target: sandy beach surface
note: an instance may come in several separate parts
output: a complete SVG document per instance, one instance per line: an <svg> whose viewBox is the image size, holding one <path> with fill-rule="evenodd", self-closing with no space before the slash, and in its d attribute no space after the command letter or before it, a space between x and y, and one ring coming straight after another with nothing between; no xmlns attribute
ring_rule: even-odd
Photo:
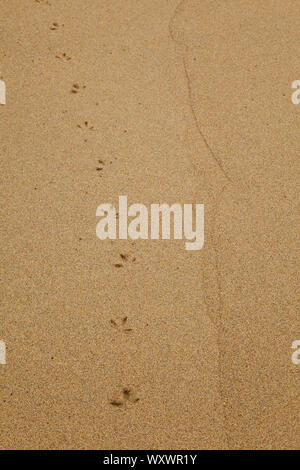
<svg viewBox="0 0 300 470"><path fill-rule="evenodd" d="M1 222L1 292L0 339L6 343L7 365L0 365L0 449L300 449L300 368L291 361L292 342L300 339L298 278L299 202L299 141L300 107L291 102L291 83L300 77L300 1L282 0L163 0L0 0L0 79L6 83L6 104L0 106ZM96 236L96 207L102 203L118 204L118 195L127 195L129 203L205 204L205 245L201 251L185 251L183 240L99 240Z"/></svg>

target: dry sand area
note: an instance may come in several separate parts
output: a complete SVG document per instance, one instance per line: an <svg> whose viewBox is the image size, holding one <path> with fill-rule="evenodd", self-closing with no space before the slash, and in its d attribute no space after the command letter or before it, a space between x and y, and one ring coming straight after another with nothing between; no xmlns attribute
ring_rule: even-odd
<svg viewBox="0 0 300 470"><path fill-rule="evenodd" d="M297 250L299 238L298 178L300 109L291 102L291 83L300 78L300 0L9 0L0 0L0 78L6 83L6 104L0 106L1 218L1 300L0 339L6 342L7 365L0 365L0 449L300 449L300 367L291 362L291 344L300 337ZM201 251L185 251L183 240L99 240L96 236L96 207L103 202L117 205L119 195L127 195L129 203L205 203L205 245Z"/></svg>

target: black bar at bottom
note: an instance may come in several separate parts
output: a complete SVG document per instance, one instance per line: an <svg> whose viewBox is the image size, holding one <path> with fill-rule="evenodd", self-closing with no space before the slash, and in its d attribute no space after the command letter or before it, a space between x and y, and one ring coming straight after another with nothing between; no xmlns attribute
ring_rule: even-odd
<svg viewBox="0 0 300 470"><path fill-rule="evenodd" d="M27 463L31 466L35 463L39 465L70 465L74 463L79 469L81 465L85 468L93 469L94 468L120 465L126 468L136 468L142 466L178 465L182 466L189 465L210 465L215 463L223 465L226 461L232 463L243 463L247 458L247 463L251 465L251 460L263 459L267 459L269 463L276 459L277 466L281 460L286 465L286 459L290 456L295 457L295 451L265 450L257 451L253 450L221 451L209 450L205 451L191 450L178 451L152 450L104 450L64 450L60 451L38 450L10 450L4 450L0 452L0 461L4 468L4 462L11 464L15 462L23 465Z"/></svg>

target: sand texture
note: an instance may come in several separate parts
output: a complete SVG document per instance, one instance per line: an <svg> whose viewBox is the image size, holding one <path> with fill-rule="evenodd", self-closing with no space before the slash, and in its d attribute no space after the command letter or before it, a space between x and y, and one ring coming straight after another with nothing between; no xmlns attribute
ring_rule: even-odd
<svg viewBox="0 0 300 470"><path fill-rule="evenodd" d="M300 367L291 362L291 343L300 338L298 272L299 260L299 151L300 107L291 102L291 83L300 78L300 0L16 0L0 0L0 77L7 87L6 104L0 106L1 222L1 292L0 337L7 346L7 365L0 365L0 449L300 449ZM129 203L205 203L205 247L199 251L186 251L182 240L99 240L96 236L96 207L103 202L117 205L119 195L127 195Z"/></svg>

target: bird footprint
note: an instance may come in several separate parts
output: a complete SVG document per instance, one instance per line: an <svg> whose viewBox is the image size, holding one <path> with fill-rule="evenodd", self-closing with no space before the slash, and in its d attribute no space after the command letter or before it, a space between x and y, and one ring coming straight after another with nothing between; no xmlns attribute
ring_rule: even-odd
<svg viewBox="0 0 300 470"><path fill-rule="evenodd" d="M98 162L99 165L98 166L96 169L96 171L102 171L104 167L105 164L103 160L99 159Z"/></svg>
<svg viewBox="0 0 300 470"><path fill-rule="evenodd" d="M123 263L119 263L116 263L114 266L117 268L121 268L125 265L123 264L124 263L130 262L134 263L136 261L136 257L128 254L121 253L120 256L120 257L123 262Z"/></svg>
<svg viewBox="0 0 300 470"><path fill-rule="evenodd" d="M87 121L85 121L84 124L80 125L81 124L77 124L77 127L81 129L91 130L95 130L94 127L95 126L93 126Z"/></svg>
<svg viewBox="0 0 300 470"><path fill-rule="evenodd" d="M59 29L60 27L60 26L57 22L55 22L50 26L50 30L55 31ZM63 28L64 26L65 25L61 25Z"/></svg>
<svg viewBox="0 0 300 470"><path fill-rule="evenodd" d="M134 391L133 392L130 388L124 387L126 388L123 388L122 392L117 395L119 396L115 399L110 400L110 404L115 407L122 407L126 405L126 404L130 404L137 403L139 400Z"/></svg>
<svg viewBox="0 0 300 470"><path fill-rule="evenodd" d="M71 90L71 93L75 94L79 93L80 89L85 89L86 87L85 85L81 86L77 83L74 83Z"/></svg>
<svg viewBox="0 0 300 470"><path fill-rule="evenodd" d="M56 58L67 61L71 60L71 57L66 54L67 53L63 53L59 55L54 56L56 57Z"/></svg>
<svg viewBox="0 0 300 470"><path fill-rule="evenodd" d="M132 330L132 328L128 328L127 325L128 317L126 316L122 318L121 322L117 323L115 320L111 319L110 322L111 326L115 328L120 330L120 329L124 331L125 332L131 332Z"/></svg>

